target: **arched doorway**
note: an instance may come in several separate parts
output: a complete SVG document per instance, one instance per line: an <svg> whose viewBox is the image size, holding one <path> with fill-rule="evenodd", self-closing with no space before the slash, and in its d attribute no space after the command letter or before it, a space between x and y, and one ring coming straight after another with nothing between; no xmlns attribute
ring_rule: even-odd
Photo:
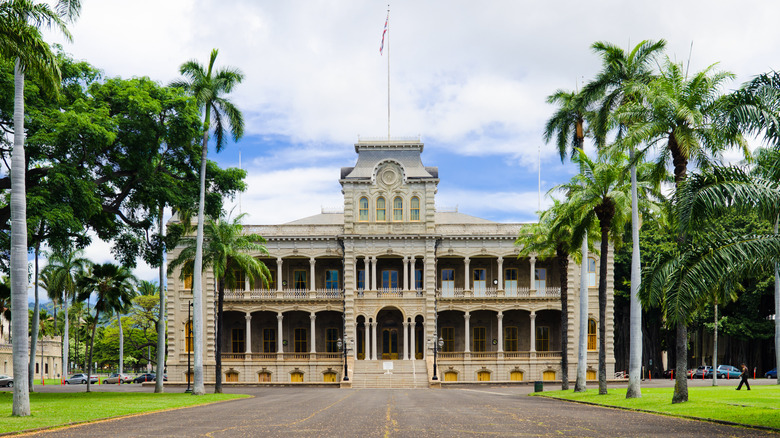
<svg viewBox="0 0 780 438"><path fill-rule="evenodd" d="M378 313L377 318L378 325L377 330L378 334L377 341L381 358L385 360L395 360L399 359L399 349L403 348L402 340L403 338L403 316L399 309L391 308L385 308Z"/></svg>

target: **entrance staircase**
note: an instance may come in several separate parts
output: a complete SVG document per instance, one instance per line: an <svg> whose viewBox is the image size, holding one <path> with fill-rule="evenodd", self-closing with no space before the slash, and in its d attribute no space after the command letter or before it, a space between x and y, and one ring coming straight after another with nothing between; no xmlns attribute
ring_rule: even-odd
<svg viewBox="0 0 780 438"><path fill-rule="evenodd" d="M356 360L353 367L352 388L428 388L428 379L426 367L426 362L423 360L394 360L390 361L378 360L373 361L367 360ZM389 374L383 368L384 362L393 362L393 368Z"/></svg>

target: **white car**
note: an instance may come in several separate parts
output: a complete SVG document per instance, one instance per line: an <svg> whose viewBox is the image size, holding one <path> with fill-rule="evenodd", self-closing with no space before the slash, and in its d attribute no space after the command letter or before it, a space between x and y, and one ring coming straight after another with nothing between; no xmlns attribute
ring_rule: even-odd
<svg viewBox="0 0 780 438"><path fill-rule="evenodd" d="M78 373L80 374L75 374L68 379L65 380L65 384L87 384L87 373ZM91 384L98 383L98 376L91 376L89 379Z"/></svg>

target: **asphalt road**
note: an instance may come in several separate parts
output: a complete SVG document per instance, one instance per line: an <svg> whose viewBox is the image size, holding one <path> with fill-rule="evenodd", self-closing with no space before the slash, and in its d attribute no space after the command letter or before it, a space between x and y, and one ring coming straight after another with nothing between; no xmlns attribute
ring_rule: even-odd
<svg viewBox="0 0 780 438"><path fill-rule="evenodd" d="M389 390L379 389L299 388L225 388L231 392L250 393L253 398L106 421L33 434L48 437L189 437L193 436L228 437L431 437L511 436L618 437L669 436L680 437L744 437L767 436L767 432L723 425L598 407L527 396L532 387L488 387L466 388ZM123 390L139 390L137 386Z"/></svg>

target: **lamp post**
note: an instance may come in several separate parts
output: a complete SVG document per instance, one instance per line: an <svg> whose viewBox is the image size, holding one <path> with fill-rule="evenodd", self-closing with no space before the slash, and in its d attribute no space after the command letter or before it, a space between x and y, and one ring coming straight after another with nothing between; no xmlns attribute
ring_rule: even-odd
<svg viewBox="0 0 780 438"><path fill-rule="evenodd" d="M437 373L437 354L438 350L442 347L444 343L443 338L439 337L438 336L438 340L435 333L432 340L433 346L434 358L433 371L433 375L432 380L438 380Z"/></svg>
<svg viewBox="0 0 780 438"><path fill-rule="evenodd" d="M193 303L191 299L188 308L188 321L187 325L188 329L185 338L185 345L188 353L187 358L188 359L187 366L187 386L184 393L191 393L192 391L190 385L191 381L190 362L192 346L190 344L190 340L192 337L191 311L193 307Z"/></svg>
<svg viewBox="0 0 780 438"><path fill-rule="evenodd" d="M349 381L348 372L348 364L347 360L348 350L348 338L345 334L343 340L339 338L337 342L337 346L341 351L343 348L344 362L344 374L343 381Z"/></svg>

